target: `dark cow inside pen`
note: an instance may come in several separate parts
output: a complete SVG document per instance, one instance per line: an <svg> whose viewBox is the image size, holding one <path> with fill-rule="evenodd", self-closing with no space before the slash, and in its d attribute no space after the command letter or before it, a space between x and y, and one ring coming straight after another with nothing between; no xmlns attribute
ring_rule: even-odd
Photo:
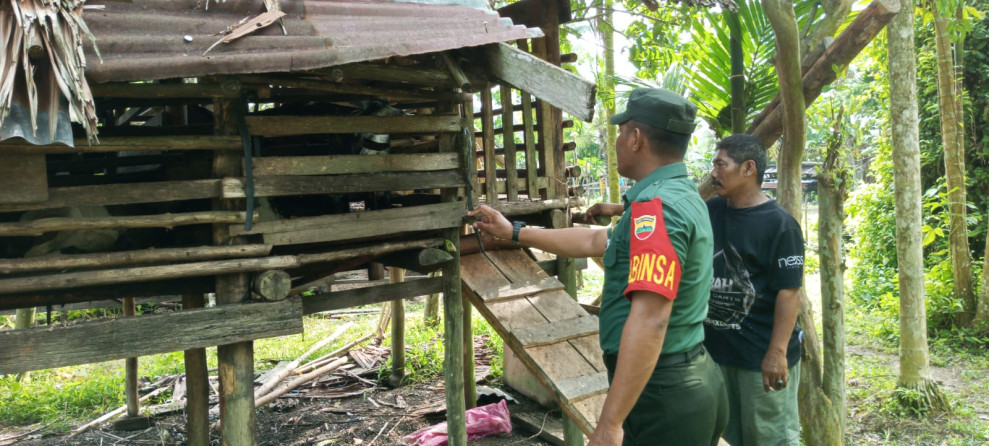
<svg viewBox="0 0 989 446"><path fill-rule="evenodd" d="M384 134L362 133L316 133L298 136L261 138L259 156L308 156L331 155L354 155L363 154L371 156L389 153L389 136ZM391 208L391 197L388 192L335 195L305 195L273 197L267 200L272 210L283 218L307 217L328 214L350 212L353 207L361 207L366 210ZM291 116L397 116L405 113L380 100L356 101L348 106L331 103L298 103L286 104L255 113L264 116L286 115ZM262 201L262 219L265 219L264 205Z"/></svg>

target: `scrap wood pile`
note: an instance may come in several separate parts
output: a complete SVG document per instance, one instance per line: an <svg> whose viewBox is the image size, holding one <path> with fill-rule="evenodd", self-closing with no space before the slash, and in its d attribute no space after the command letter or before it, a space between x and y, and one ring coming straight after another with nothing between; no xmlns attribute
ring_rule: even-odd
<svg viewBox="0 0 989 446"><path fill-rule="evenodd" d="M255 406L259 407L283 399L333 399L359 395L378 386L373 380L377 375L379 368L390 353L388 348L373 346L357 347L370 339L372 335L367 335L348 343L337 350L308 361L306 359L322 348L340 338L353 324L345 324L328 337L316 343L307 351L294 360L280 362L273 368L259 375L255 380ZM142 403L171 390L172 395L168 402L141 408L142 414L149 416L163 416L185 411L187 392L185 374L164 376L140 389ZM118 418L126 413L126 406L123 406L79 427L68 436L74 436L102 423ZM218 414L219 384L216 375L209 378L211 414Z"/></svg>
<svg viewBox="0 0 989 446"><path fill-rule="evenodd" d="M14 105L27 108L32 132L37 137L38 112L47 112L49 136L54 137L63 98L68 100L71 120L81 123L86 130L90 143L97 142L97 117L92 95L84 75L86 60L83 54L84 36L91 41L98 56L95 39L82 18L85 0L0 0L0 94L0 126Z"/></svg>

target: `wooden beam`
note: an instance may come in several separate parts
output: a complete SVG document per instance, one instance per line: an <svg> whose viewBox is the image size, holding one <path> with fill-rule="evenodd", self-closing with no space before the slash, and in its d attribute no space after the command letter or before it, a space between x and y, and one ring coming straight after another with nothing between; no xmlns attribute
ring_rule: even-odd
<svg viewBox="0 0 989 446"><path fill-rule="evenodd" d="M239 96L241 87L238 82L231 80L221 84L215 83L184 83L180 84L170 83L93 83L89 85L94 97L105 98L132 98L136 99L155 98L206 98L235 97Z"/></svg>
<svg viewBox="0 0 989 446"><path fill-rule="evenodd" d="M298 333L302 332L302 303L297 298L279 302L225 305L216 307L86 322L68 326L46 327L0 332L0 342L5 346L0 351L0 374L7 374L141 356Z"/></svg>
<svg viewBox="0 0 989 446"><path fill-rule="evenodd" d="M504 43L500 43L484 47L485 62L494 76L520 90L528 92L586 122L592 122L596 97L596 85L554 65Z"/></svg>
<svg viewBox="0 0 989 446"><path fill-rule="evenodd" d="M443 287L443 277L431 277L422 279L393 284L374 286L319 294L302 297L303 309L303 314L311 314L340 309L389 301L397 298L408 299L440 292Z"/></svg>
<svg viewBox="0 0 989 446"><path fill-rule="evenodd" d="M562 395L572 403L575 403L584 399L607 393L609 386L607 378L607 372L602 371L592 375L587 375L556 382L557 387Z"/></svg>
<svg viewBox="0 0 989 446"><path fill-rule="evenodd" d="M558 275L559 266L556 259L551 259L536 262L539 267L550 276L554 276ZM576 270L587 270L588 262L587 258L575 258L574 261Z"/></svg>
<svg viewBox="0 0 989 446"><path fill-rule="evenodd" d="M247 217L246 212L230 211L205 211L185 213L135 216L105 217L64 217L46 218L30 221L7 223L0 223L0 236L38 236L51 232L75 230L109 229L132 228L172 228L178 226L218 223L222 224L243 223ZM253 218L257 220L257 213Z"/></svg>
<svg viewBox="0 0 989 446"><path fill-rule="evenodd" d="M5 294L48 291L69 288L170 279L227 274L274 269L294 268L301 265L295 256L277 256L251 259L224 260L179 264L78 272L41 276L0 279L0 288Z"/></svg>
<svg viewBox="0 0 989 446"><path fill-rule="evenodd" d="M504 155L504 173L506 180L506 194L508 202L518 201L518 179L520 174L517 169L516 156L515 132L512 96L512 89L506 85L502 85L500 91L501 102L503 106L502 120ZM525 125L520 125L522 131Z"/></svg>
<svg viewBox="0 0 989 446"><path fill-rule="evenodd" d="M547 189L549 185L549 180L545 177L538 177L535 182L538 186L536 190L529 190L529 186L524 178L519 178L517 181L518 188L519 193L525 193L531 198L535 198L539 195L539 191ZM494 190L499 195L507 193L507 183L504 181L496 181ZM488 201L489 205L493 203L492 201Z"/></svg>
<svg viewBox="0 0 989 446"><path fill-rule="evenodd" d="M52 306L52 310L60 310L61 306L93 301L104 302L110 296L132 296L138 298L190 293L202 294L214 291L215 285L212 277L190 277L174 280L163 280L135 283L126 283L66 289L58 289L45 292L32 292L0 295L0 310L8 310L20 308L43 307ZM112 302L113 307L120 302Z"/></svg>
<svg viewBox="0 0 989 446"><path fill-rule="evenodd" d="M41 209L62 208L72 206L99 206L204 199L219 197L221 192L221 179L209 179L207 180L177 181L153 182L129 184L115 184L91 186L78 186L49 188L49 200L43 202L16 204L0 204L0 212L12 212Z"/></svg>
<svg viewBox="0 0 989 446"><path fill-rule="evenodd" d="M138 389L138 358L134 356L126 358L125 363L125 390L127 413L127 417L137 417L139 414ZM135 298L126 296L123 300L123 312L125 317L136 317L136 305Z"/></svg>
<svg viewBox="0 0 989 446"><path fill-rule="evenodd" d="M526 170L526 190L538 190L538 158L535 129L534 128L533 107L531 94L524 91L519 91L522 95L523 119L524 147Z"/></svg>
<svg viewBox="0 0 989 446"><path fill-rule="evenodd" d="M256 416L254 394L254 350L252 340L217 344L218 373L220 378L219 402L222 444L255 446L257 441ZM218 307L236 304L249 295L249 276L242 271L229 274L214 275L216 303ZM240 100L214 100L214 119L215 131L220 134L234 135L241 131L244 107ZM243 175L243 153L223 152L213 156L212 177L221 178ZM239 244L244 241L231 235L227 225L215 224L213 228L213 242L217 245ZM217 199L212 202L213 210L241 210L248 204L244 200ZM262 270L281 268L274 266Z"/></svg>
<svg viewBox="0 0 989 446"><path fill-rule="evenodd" d="M868 7L860 12L853 22L849 24L803 76L802 80L805 102L808 107L820 94L824 87L836 80L838 68L845 67L869 44L900 10L899 0L874 0ZM782 122L783 111L778 96L757 116L746 132L759 138L768 149L781 137L783 131Z"/></svg>
<svg viewBox="0 0 989 446"><path fill-rule="evenodd" d="M562 128L573 128L574 124L573 120L563 120L561 122ZM524 124L515 124L510 126L511 130L515 132L524 131ZM493 129L495 133L501 133L505 130L501 127L497 127ZM480 133L475 132L475 136L480 136ZM539 131L536 132L539 133Z"/></svg>
<svg viewBox="0 0 989 446"><path fill-rule="evenodd" d="M492 207L500 212L507 217L533 214L555 209L566 209L572 205L571 200L564 198L553 199L523 202L503 202L488 204Z"/></svg>
<svg viewBox="0 0 989 446"><path fill-rule="evenodd" d="M284 157L258 157L253 159L254 175L258 177L262 176L293 175L329 175L392 172L414 172L456 169L461 167L457 153L430 153L428 154L395 154L368 156L364 155L339 155Z"/></svg>
<svg viewBox="0 0 989 446"><path fill-rule="evenodd" d="M360 133L364 132L396 134L411 133L416 134L423 133L456 132L463 128L462 118L458 115L435 115L377 117L379 116L249 116L245 118L250 134L267 137L288 136L329 133Z"/></svg>
<svg viewBox="0 0 989 446"><path fill-rule="evenodd" d="M289 274L280 270L268 270L255 275L251 283L252 291L267 300L272 301L284 300L288 295L291 288L292 280Z"/></svg>
<svg viewBox="0 0 989 446"><path fill-rule="evenodd" d="M472 90L472 84L463 70L453 56L446 52L440 54L439 57L447 68L454 82L456 87L462 91L467 92Z"/></svg>
<svg viewBox="0 0 989 446"><path fill-rule="evenodd" d="M441 171L425 172L336 175L332 176L268 176L255 178L255 197L263 197L312 194L335 194L441 188L452 187L456 188L463 187L465 180L462 174L453 169ZM226 199L245 198L243 178L231 178L222 180L223 196Z"/></svg>
<svg viewBox="0 0 989 446"><path fill-rule="evenodd" d="M498 202L497 191L488 186L496 182L495 172L496 164L494 138L494 128L492 108L493 108L492 96L490 86L488 86L482 89L481 94L481 143L484 166L487 173L484 184L484 195L487 202ZM475 136L478 136L478 132L475 132Z"/></svg>
<svg viewBox="0 0 989 446"><path fill-rule="evenodd" d="M375 257L388 253L411 249L418 249L443 246L444 242L442 238L435 237L421 240L405 240L397 242L390 242L364 246L360 247L319 253L303 254L298 255L301 265L307 265L317 263L330 262L359 257Z"/></svg>
<svg viewBox="0 0 989 446"><path fill-rule="evenodd" d="M166 263L237 257L254 257L267 256L273 245L253 244L251 245L221 246L210 246L183 248L152 249L106 253L61 255L50 256L39 258L0 259L0 274L5 274L83 268L103 268L122 265L138 265L160 263Z"/></svg>
<svg viewBox="0 0 989 446"><path fill-rule="evenodd" d="M542 292L563 290L565 287L559 280L554 277L547 277L532 281L519 282L486 290L477 290L476 292L479 298L487 303L496 302L530 296Z"/></svg>
<svg viewBox="0 0 989 446"><path fill-rule="evenodd" d="M47 145L41 146L5 141L0 144L0 152L56 154L69 153L100 153L120 151L185 151L196 150L223 151L242 150L242 143L239 137L233 136L192 135L148 136L101 136L99 145L90 145L85 138L79 138L75 140L75 147L63 145Z"/></svg>
<svg viewBox="0 0 989 446"><path fill-rule="evenodd" d="M404 251L394 253L383 256L379 261L385 265L396 267L401 269L414 271L423 274L427 274L437 270L445 264L453 259L452 255L443 250L435 248L426 248L423 249Z"/></svg>
<svg viewBox="0 0 989 446"><path fill-rule="evenodd" d="M187 414L186 421L186 428L189 446L209 446L209 440L209 397L210 391L208 379L208 372L205 347L184 349L184 359L186 379L186 410ZM204 307L204 294L184 294L182 298L183 309L187 310Z"/></svg>
<svg viewBox="0 0 989 446"><path fill-rule="evenodd" d="M449 203L353 213L319 216L259 223L249 232L244 232L241 226L232 226L230 232L240 234L264 234L266 242L277 245L325 242L386 235L404 232L431 230L461 226L465 211L463 202Z"/></svg>
<svg viewBox="0 0 989 446"><path fill-rule="evenodd" d="M364 96L376 98L385 98L389 100L402 99L444 99L457 98L456 93L448 91L441 91L413 88L392 88L368 85L328 82L324 80L289 78L270 76L243 75L238 77L247 87L255 89L259 86L273 85L277 87L304 89L317 92L324 92L348 95Z"/></svg>
<svg viewBox="0 0 989 446"><path fill-rule="evenodd" d="M351 81L362 82L370 80L394 83L405 83L424 86L453 88L456 84L448 71L435 68L428 68L419 66L409 67L394 65L387 65L372 63L354 63L335 67L313 70L312 73L329 76L331 81L340 82L347 82Z"/></svg>
<svg viewBox="0 0 989 446"><path fill-rule="evenodd" d="M553 344L584 336L596 335L599 331L599 322L597 316L589 316L560 320L540 325L517 329L515 334L522 346L527 348Z"/></svg>

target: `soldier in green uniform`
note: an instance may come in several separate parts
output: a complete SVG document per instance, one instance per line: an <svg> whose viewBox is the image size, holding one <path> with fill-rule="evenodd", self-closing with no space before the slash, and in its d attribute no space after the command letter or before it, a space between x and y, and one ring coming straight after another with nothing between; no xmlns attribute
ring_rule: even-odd
<svg viewBox="0 0 989 446"><path fill-rule="evenodd" d="M623 197L622 215L616 227L607 229L575 228L549 229L524 227L520 222L512 223L494 209L482 205L468 215L480 217L474 227L487 234L566 257L603 257L605 280L600 319L600 339L611 386L590 445L716 445L727 421L727 399L721 373L703 347L704 327L712 275L713 238L706 205L688 176L683 160L694 126L696 107L681 96L666 89L637 89L631 93L626 111L613 116L610 123L621 126L616 145L619 173L637 182Z"/></svg>

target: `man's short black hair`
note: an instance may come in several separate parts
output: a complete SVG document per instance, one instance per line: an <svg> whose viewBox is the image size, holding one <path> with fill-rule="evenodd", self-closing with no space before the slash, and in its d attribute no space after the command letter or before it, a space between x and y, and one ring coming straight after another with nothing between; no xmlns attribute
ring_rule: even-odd
<svg viewBox="0 0 989 446"><path fill-rule="evenodd" d="M628 122L632 129L638 129L649 142L654 154L661 157L670 156L681 158L685 156L691 138L691 134L676 133L656 128L633 119Z"/></svg>
<svg viewBox="0 0 989 446"><path fill-rule="evenodd" d="M767 157L765 147L760 139L754 136L746 134L736 134L727 137L718 142L716 146L716 150L725 150L727 156L739 164L741 164L749 160L754 161L757 172L756 180L761 186L767 166Z"/></svg>

